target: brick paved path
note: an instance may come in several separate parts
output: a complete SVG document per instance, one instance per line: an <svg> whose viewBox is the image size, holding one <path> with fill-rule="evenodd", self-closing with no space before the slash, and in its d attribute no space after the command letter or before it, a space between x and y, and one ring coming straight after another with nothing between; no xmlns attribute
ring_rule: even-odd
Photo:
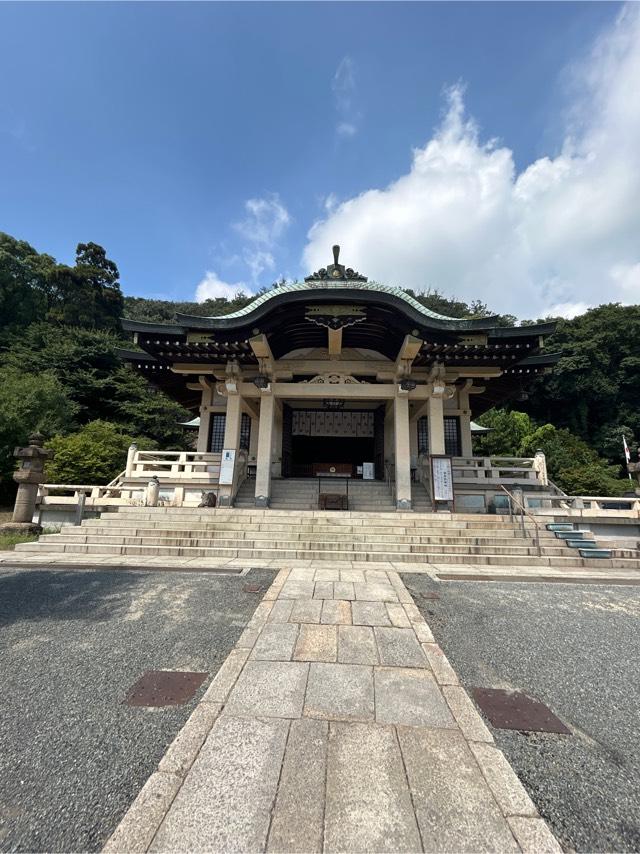
<svg viewBox="0 0 640 854"><path fill-rule="evenodd" d="M106 846L107 851L178 851L182 850L303 852L462 851L561 851L481 719L396 572L358 569L333 570L308 568L281 571L204 697Z"/></svg>

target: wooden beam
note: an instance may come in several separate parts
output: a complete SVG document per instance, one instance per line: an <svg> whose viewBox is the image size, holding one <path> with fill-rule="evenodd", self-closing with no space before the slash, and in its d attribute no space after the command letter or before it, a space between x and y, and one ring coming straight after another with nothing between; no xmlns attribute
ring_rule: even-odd
<svg viewBox="0 0 640 854"><path fill-rule="evenodd" d="M259 334L249 339L249 343L254 354L258 360L260 372L265 375L271 377L273 376L275 362L266 334Z"/></svg>
<svg viewBox="0 0 640 854"><path fill-rule="evenodd" d="M342 328L338 329L334 329L328 328L328 351L330 357L336 357L340 356L342 349Z"/></svg>
<svg viewBox="0 0 640 854"><path fill-rule="evenodd" d="M396 379L400 379L404 377L408 377L411 373L413 362L419 353L423 345L423 341L411 335L406 335L404 339L395 362L396 374Z"/></svg>

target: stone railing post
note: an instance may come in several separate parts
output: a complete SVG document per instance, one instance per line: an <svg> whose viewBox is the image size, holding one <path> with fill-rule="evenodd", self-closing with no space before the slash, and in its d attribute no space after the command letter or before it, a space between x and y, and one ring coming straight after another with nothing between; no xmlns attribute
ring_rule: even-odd
<svg viewBox="0 0 640 854"><path fill-rule="evenodd" d="M127 478L131 478L133 473L137 449L137 445L134 443L129 446L127 457L125 475Z"/></svg>
<svg viewBox="0 0 640 854"><path fill-rule="evenodd" d="M537 480L541 485L546 487L549 484L547 471L546 456L542 450L538 449L535 454L533 460L533 467L536 473Z"/></svg>

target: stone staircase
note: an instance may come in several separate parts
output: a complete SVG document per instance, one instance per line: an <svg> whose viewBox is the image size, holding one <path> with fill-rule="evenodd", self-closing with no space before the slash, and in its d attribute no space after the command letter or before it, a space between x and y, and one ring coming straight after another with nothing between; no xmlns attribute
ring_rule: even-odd
<svg viewBox="0 0 640 854"><path fill-rule="evenodd" d="M169 558L228 559L239 558L250 562L257 559L351 561L389 561L408 563L551 566L558 569L566 567L600 567L640 569L637 550L615 550L608 558L591 556L571 547L553 531L540 526L541 555L534 544L529 526L523 533L518 523L505 516L455 513L377 512L324 512L305 510L244 509L150 508L127 506L84 521L80 526L65 525L59 534L41 536L38 542L18 545L17 550L46 558L47 554L152 556Z"/></svg>
<svg viewBox="0 0 640 854"><path fill-rule="evenodd" d="M319 487L317 478L288 478L286 479L273 479L271 486L271 508L277 510L318 510ZM354 480L348 481L349 510L363 512L372 511L377 512L394 510L393 498L387 484L382 481ZM245 480L236 495L235 508L250 509L255 508L255 480ZM337 493L344 494L346 487L345 480L337 479L335 489ZM330 479L322 479L322 489L325 493L331 489Z"/></svg>

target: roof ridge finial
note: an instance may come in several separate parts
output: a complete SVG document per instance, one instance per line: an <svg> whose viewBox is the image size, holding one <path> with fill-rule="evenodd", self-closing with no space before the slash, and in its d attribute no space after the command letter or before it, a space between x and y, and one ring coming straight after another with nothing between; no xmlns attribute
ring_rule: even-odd
<svg viewBox="0 0 640 854"><path fill-rule="evenodd" d="M334 263L325 268L321 268L316 272L309 276L305 277L305 282L312 282L323 281L329 279L333 280L352 281L366 282L367 278L351 268L346 267L338 262L341 248L339 244L335 244L332 248L333 253Z"/></svg>

